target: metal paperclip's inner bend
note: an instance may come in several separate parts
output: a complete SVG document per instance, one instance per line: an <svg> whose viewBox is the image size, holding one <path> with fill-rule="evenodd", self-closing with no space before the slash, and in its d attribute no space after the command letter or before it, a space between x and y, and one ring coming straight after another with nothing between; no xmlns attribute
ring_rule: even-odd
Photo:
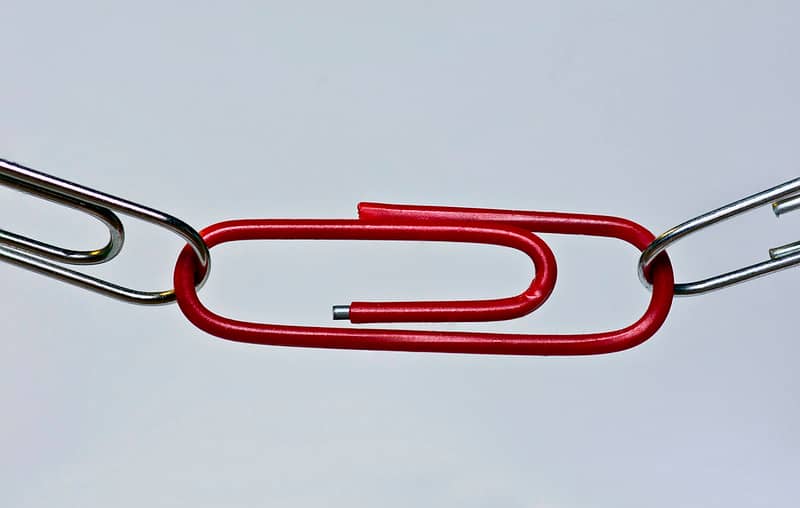
<svg viewBox="0 0 800 508"><path fill-rule="evenodd" d="M119 253L124 243L124 227L118 216L109 209L87 203L51 190L43 189L5 175L0 175L0 183L14 189L61 205L76 209L94 217L106 226L109 232L109 240L105 245L99 248L87 250L74 250L64 248L43 242L21 235L0 229L0 244L10 249L26 252L37 257L67 264L97 264L109 261Z"/></svg>

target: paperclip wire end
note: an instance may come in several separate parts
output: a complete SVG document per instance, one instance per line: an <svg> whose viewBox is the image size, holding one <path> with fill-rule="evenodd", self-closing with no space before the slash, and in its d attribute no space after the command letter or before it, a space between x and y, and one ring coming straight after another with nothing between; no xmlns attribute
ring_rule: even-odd
<svg viewBox="0 0 800 508"><path fill-rule="evenodd" d="M784 214L796 210L800 207L800 196L795 195L772 203L772 209L777 218ZM775 260L800 252L800 241L796 241L779 247L769 249L769 254L771 259Z"/></svg>
<svg viewBox="0 0 800 508"><path fill-rule="evenodd" d="M795 196L780 200L772 203L772 209L775 215L779 217L783 214L793 211L800 208L800 196Z"/></svg>
<svg viewBox="0 0 800 508"><path fill-rule="evenodd" d="M772 259L778 259L800 252L800 240L783 246L769 249L769 254Z"/></svg>
<svg viewBox="0 0 800 508"><path fill-rule="evenodd" d="M334 305L332 308L332 314L333 320L349 320L350 316L350 305Z"/></svg>

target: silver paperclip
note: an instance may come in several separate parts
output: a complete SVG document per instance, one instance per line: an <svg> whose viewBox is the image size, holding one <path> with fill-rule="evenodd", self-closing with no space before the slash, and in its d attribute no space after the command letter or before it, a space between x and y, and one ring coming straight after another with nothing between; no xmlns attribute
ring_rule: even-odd
<svg viewBox="0 0 800 508"><path fill-rule="evenodd" d="M207 247L198 233L186 223L175 217L160 211L51 176L0 158L0 184L84 211L101 220L110 230L110 240L104 248L87 251L71 251L26 237L0 230L0 259L35 272L127 302L141 304L165 304L175 300L174 290L154 291L142 291L128 288L67 268L51 261L72 264L94 264L108 261L118 253L124 241L123 227L115 211L158 225L182 237L192 246L200 261L201 271L196 278L198 288L202 285L208 276L210 256Z"/></svg>
<svg viewBox="0 0 800 508"><path fill-rule="evenodd" d="M638 265L639 278L646 287L652 287L646 276L646 268L657 256L674 242L690 234L754 208L771 203L776 217L800 207L800 178L796 178L780 185L729 204L692 219L670 229L659 236L642 252ZM705 293L749 280L800 264L800 241L769 250L770 259L736 270L689 283L675 283L674 290L675 295L688 296Z"/></svg>

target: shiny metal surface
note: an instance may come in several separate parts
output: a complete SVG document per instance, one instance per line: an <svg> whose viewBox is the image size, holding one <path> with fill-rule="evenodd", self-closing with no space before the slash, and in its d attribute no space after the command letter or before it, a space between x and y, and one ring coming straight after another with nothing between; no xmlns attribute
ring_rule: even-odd
<svg viewBox="0 0 800 508"><path fill-rule="evenodd" d="M641 254L638 265L639 278L646 287L650 288L652 284L646 279L645 270L655 257L676 241L690 234L754 208L770 204L776 216L800 208L800 178L796 178L780 185L729 204L692 219L668 230L654 240ZM759 277L800 264L800 241L769 250L771 259L736 270L689 283L676 283L674 287L674 295L687 296L705 293Z"/></svg>
<svg viewBox="0 0 800 508"><path fill-rule="evenodd" d="M163 212L48 175L0 158L0 183L14 188L81 209L98 217L109 226L111 232L110 249L104 259L110 259L121 246L123 237L121 223L119 227L119 242L114 239L116 227L111 225L119 222L113 212L118 212L157 225L182 237L190 244L198 257L203 271L197 278L197 287L201 286L208 276L210 257L208 250L197 231L181 220ZM52 246L11 233L11 239L4 242L6 246L0 246L0 260L4 261L107 296L130 303L153 305L171 303L175 298L173 290L155 291L143 291L127 288L56 264L47 259L70 263L75 263L74 259L66 260L72 255L56 247L54 252L47 252ZM92 252L88 255L89 261L78 261L80 263L103 262L102 255ZM83 252L77 256L87 258L87 253Z"/></svg>
<svg viewBox="0 0 800 508"><path fill-rule="evenodd" d="M0 183L14 189L37 197L82 211L96 218L107 227L110 235L109 241L103 247L89 250L77 250L67 249L49 244L24 236L0 229L0 244L30 253L32 256L70 264L96 264L106 262L114 258L122 248L124 241L124 228L119 218L110 210L83 202L70 197L35 187L0 174Z"/></svg>
<svg viewBox="0 0 800 508"><path fill-rule="evenodd" d="M773 211L777 217L785 213L787 213L800 208L800 195L792 198L786 199L779 202L773 204Z"/></svg>
<svg viewBox="0 0 800 508"><path fill-rule="evenodd" d="M334 305L332 308L332 316L333 320L349 320L350 316L350 305Z"/></svg>

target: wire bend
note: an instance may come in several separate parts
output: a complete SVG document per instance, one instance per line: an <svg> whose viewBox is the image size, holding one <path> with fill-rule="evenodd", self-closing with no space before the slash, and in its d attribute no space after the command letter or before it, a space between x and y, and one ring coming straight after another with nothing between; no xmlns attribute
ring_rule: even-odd
<svg viewBox="0 0 800 508"><path fill-rule="evenodd" d="M76 209L96 218L107 227L109 234L109 240L103 247L89 250L75 250L63 248L4 230L0 228L0 245L10 249L25 251L38 258L70 264L97 264L109 261L119 253L124 243L124 227L118 216L110 210L77 200L70 197L39 188L9 177L4 174L0 174L0 183L19 191L65 206Z"/></svg>
<svg viewBox="0 0 800 508"><path fill-rule="evenodd" d="M125 302L150 305L171 303L175 299L174 290L154 291L143 291L132 289L55 264L47 259L70 263L76 262L83 264L101 262L109 259L118 252L124 238L122 227L113 211L119 212L160 226L184 238L198 257L197 269L192 278L199 288L208 276L210 256L207 248L197 232L183 221L163 212L61 179L0 158L0 184L35 194L60 203L79 208L98 217L110 227L111 233L110 247L107 252L78 252L77 257L65 250L7 232L4 243L11 247L0 247L0 259L24 268Z"/></svg>
<svg viewBox="0 0 800 508"><path fill-rule="evenodd" d="M648 267L657 256L678 240L709 226L731 218L742 213L771 203L774 214L778 216L800 208L800 177L731 203L689 220L668 230L655 239L641 254L638 264L638 272L640 280L649 289L651 284L648 274ZM769 250L770 259L739 269L704 279L686 283L675 283L674 288L674 295L691 296L705 293L743 282L800 264L800 242L795 242Z"/></svg>
<svg viewBox="0 0 800 508"><path fill-rule="evenodd" d="M638 321L622 329L606 332L579 334L527 334L317 327L252 323L230 319L214 313L202 304L192 283L199 262L190 248L184 248L175 266L174 283L179 307L191 322L208 333L229 340L258 344L307 347L433 352L529 355L579 355L609 353L630 348L641 343L654 334L663 323L671 307L673 279L671 264L666 256L660 256L652 265L654 288L648 308ZM359 207L359 220L322 220L242 220L219 223L202 230L201 235L210 248L230 241L283 238L306 239L407 239L406 233L429 235L488 228L520 236L532 231L620 238L643 251L655 237L640 225L621 218L582 214L376 204L363 202ZM393 315L380 315L382 303L363 303L350 306L350 320L399 320L405 306L413 311L412 302L394 304ZM454 237L445 238L441 240L461 241Z"/></svg>

